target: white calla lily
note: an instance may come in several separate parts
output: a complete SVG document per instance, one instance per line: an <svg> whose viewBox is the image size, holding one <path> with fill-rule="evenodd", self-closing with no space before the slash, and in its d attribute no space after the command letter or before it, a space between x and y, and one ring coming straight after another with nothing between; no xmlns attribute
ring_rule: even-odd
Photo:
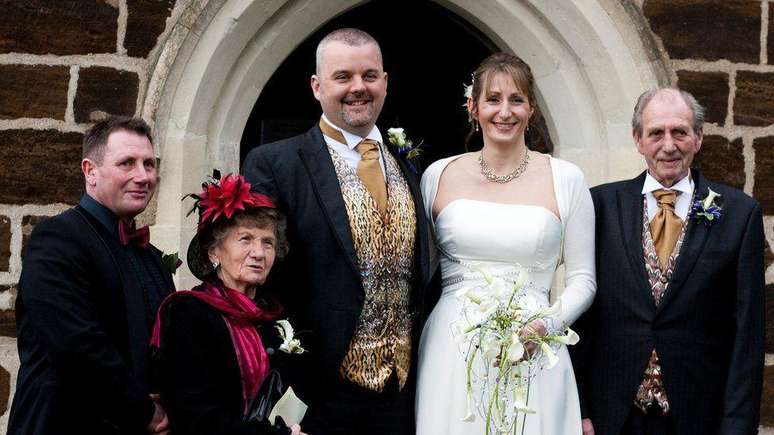
<svg viewBox="0 0 774 435"><path fill-rule="evenodd" d="M580 339L578 334L568 327L566 334L557 336L554 340L558 342L565 345L574 345L578 343Z"/></svg>
<svg viewBox="0 0 774 435"><path fill-rule="evenodd" d="M702 205L705 210L710 208L710 207L713 203L716 197L722 196L718 193L713 191L712 189L708 188L708 194L706 198L703 201Z"/></svg>
<svg viewBox="0 0 774 435"><path fill-rule="evenodd" d="M294 338L294 329L288 320L282 319L284 320L278 320L275 326L279 332L283 342L280 346L281 351L292 354L300 354L306 351L300 344L300 340Z"/></svg>
<svg viewBox="0 0 774 435"><path fill-rule="evenodd" d="M554 367L558 363L559 359L557 355L553 351L550 346L547 342L541 342L540 347L542 352L546 357L548 361L547 368L550 369Z"/></svg>
<svg viewBox="0 0 774 435"><path fill-rule="evenodd" d="M511 338L511 342L508 349L508 359L512 362L517 362L523 357L525 350L524 346L520 340L518 334L512 334Z"/></svg>

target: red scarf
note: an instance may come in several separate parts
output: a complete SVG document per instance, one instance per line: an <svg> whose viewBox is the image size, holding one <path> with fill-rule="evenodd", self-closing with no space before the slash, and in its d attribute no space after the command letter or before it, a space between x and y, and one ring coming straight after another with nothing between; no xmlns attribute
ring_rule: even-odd
<svg viewBox="0 0 774 435"><path fill-rule="evenodd" d="M268 357L260 337L255 328L255 323L277 319L283 307L278 306L270 310L262 310L248 297L239 291L226 287L220 283L204 282L190 291L179 291L168 296L163 302L158 310L151 340L151 346L160 350L162 317L170 303L176 298L184 296L192 296L206 303L221 313L228 329L231 337L241 374L243 407L245 411L250 400L257 392L269 369Z"/></svg>

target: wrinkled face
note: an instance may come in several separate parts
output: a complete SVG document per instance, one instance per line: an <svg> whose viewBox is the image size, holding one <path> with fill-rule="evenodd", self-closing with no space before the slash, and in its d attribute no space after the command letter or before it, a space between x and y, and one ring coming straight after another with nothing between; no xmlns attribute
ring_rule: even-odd
<svg viewBox="0 0 774 435"><path fill-rule="evenodd" d="M358 46L351 46L333 40L325 46L322 53L319 75L312 75L311 84L315 98L320 102L323 111L328 119L338 127L361 136L366 136L373 127L383 107L387 86L387 75L384 71L378 47L371 43Z"/></svg>
<svg viewBox="0 0 774 435"><path fill-rule="evenodd" d="M226 286L241 291L251 297L255 287L264 283L275 261L277 239L273 228L253 228L240 225L231 229L220 243L210 249L208 254L211 262L217 262L221 265L217 270L217 274Z"/></svg>
<svg viewBox="0 0 774 435"><path fill-rule="evenodd" d="M693 117L692 112L680 95L670 91L665 91L655 96L647 105L642 114L642 135L635 131L634 138L638 150L644 157L648 165L649 173L663 185L669 188L688 174L694 157L701 147L703 132L696 133L693 129Z"/></svg>
<svg viewBox="0 0 774 435"><path fill-rule="evenodd" d="M475 103L471 100L468 101L468 107L474 118L479 122L485 143L498 144L505 144L524 143L524 134L534 110L531 105L525 93L517 87L513 80L507 73L497 73L490 80L488 89L482 91L478 99Z"/></svg>
<svg viewBox="0 0 774 435"><path fill-rule="evenodd" d="M157 179L156 160L152 144L147 137L125 130L119 130L111 133L106 144L101 164L87 158L82 161L82 167L86 180L86 189L87 193L122 219L131 219L144 210L148 204L155 190Z"/></svg>

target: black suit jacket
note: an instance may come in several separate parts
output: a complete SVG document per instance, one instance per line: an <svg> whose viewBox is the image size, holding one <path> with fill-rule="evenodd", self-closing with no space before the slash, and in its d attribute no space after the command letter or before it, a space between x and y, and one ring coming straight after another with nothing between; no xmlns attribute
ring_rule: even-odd
<svg viewBox="0 0 774 435"><path fill-rule="evenodd" d="M758 203L740 191L708 180L694 170L692 174L698 199L703 198L710 188L723 196L723 218L709 227L691 220L688 227L672 279L659 307L654 303L643 260L642 233L644 173L635 179L598 186L591 190L596 212L596 242L597 294L592 307L577 323L582 339L577 348L571 349L579 382L585 417L590 417L598 435L619 434L632 406L652 349L657 350L673 419L679 434L757 434L762 381L764 326L763 230L761 209Z"/></svg>
<svg viewBox="0 0 774 435"><path fill-rule="evenodd" d="M148 347L150 332L142 289L118 241L86 210L78 206L36 225L26 250L16 303L19 351L21 362L9 423L9 435L46 434L142 434L155 411L149 398ZM168 293L174 289L170 273L163 273ZM161 268L160 251L153 249L153 257Z"/></svg>
<svg viewBox="0 0 774 435"><path fill-rule="evenodd" d="M324 400L324 393L331 383L340 378L338 370L351 340L364 303L364 292L348 218L335 169L319 127L315 126L303 135L261 146L249 153L241 170L253 188L274 198L283 212L287 214L290 251L288 258L270 277L271 285L277 288L288 312L292 314L295 327L308 353L298 358L298 366L292 369L292 386L311 407L319 400ZM417 176L406 162L396 156L413 196L416 213L415 269L413 273L412 298L416 319L414 323L415 337L419 336L423 320L430 307L425 289L430 279L428 251L429 231L423 208ZM383 147L395 155L393 148Z"/></svg>

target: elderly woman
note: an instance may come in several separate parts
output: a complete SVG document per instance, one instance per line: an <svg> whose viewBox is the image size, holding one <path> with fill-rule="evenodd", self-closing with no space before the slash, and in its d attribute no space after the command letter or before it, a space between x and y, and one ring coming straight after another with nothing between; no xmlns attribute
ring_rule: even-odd
<svg viewBox="0 0 774 435"><path fill-rule="evenodd" d="M266 196L250 192L250 185L240 175L227 175L221 179L217 174L203 186L205 191L191 197L197 200L193 208L199 212L198 230L189 247L187 259L191 272L204 282L191 290L174 293L161 305L154 329L152 344L157 350L157 364L162 404L168 412L172 431L175 435L202 434L256 435L263 434L300 434L299 425L288 428L282 423L272 425L265 421L250 421L245 417L250 401L256 394L269 369L269 360L261 335L277 334L275 328L266 324L278 318L281 308L261 295L259 287L264 283L276 258L281 258L287 252L284 218Z"/></svg>

